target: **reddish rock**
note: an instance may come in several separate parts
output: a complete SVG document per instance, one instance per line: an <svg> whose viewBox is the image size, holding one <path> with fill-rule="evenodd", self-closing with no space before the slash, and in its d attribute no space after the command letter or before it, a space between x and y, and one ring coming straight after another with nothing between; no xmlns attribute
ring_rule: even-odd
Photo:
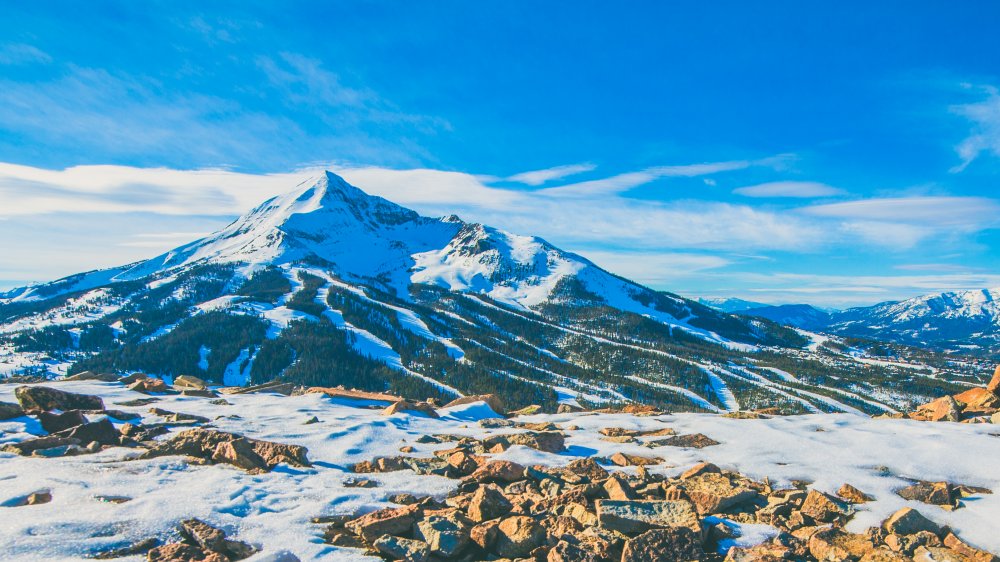
<svg viewBox="0 0 1000 562"><path fill-rule="evenodd" d="M801 512L816 521L821 523L844 522L851 513L851 510L841 502L823 493L814 490L810 490L801 508Z"/></svg>
<svg viewBox="0 0 1000 562"><path fill-rule="evenodd" d="M483 394L481 395L470 395L458 398L446 404L443 408L447 408L479 402L484 402L495 412L501 415L505 413L506 409L504 404L500 397L494 394Z"/></svg>
<svg viewBox="0 0 1000 562"><path fill-rule="evenodd" d="M658 562L670 560L683 561L701 560L705 555L699 535L687 527L672 527L670 528L649 530L628 541L625 545L622 557L622 562Z"/></svg>
<svg viewBox="0 0 1000 562"><path fill-rule="evenodd" d="M75 410L104 410L103 400L97 396L78 394L68 392L45 386L22 386L15 389L15 395L22 409L26 411Z"/></svg>
<svg viewBox="0 0 1000 562"><path fill-rule="evenodd" d="M485 464L467 477L467 480L482 483L499 483L506 484L525 479L525 470L524 466L510 461L500 460L495 460Z"/></svg>
<svg viewBox="0 0 1000 562"><path fill-rule="evenodd" d="M200 428L194 428L177 433L173 439L158 444L144 454L141 458L152 458L171 455L184 455L214 462L225 462L250 470L271 470L280 463L304 467L311 466L307 457L307 449L301 446L284 444L246 438L236 434Z"/></svg>
<svg viewBox="0 0 1000 562"><path fill-rule="evenodd" d="M384 509L372 512L348 522L344 525L347 530L361 537L370 544L383 535L407 535L422 512L422 508L417 505L404 506L406 507Z"/></svg>
<svg viewBox="0 0 1000 562"><path fill-rule="evenodd" d="M683 473L679 476L682 480L709 473L719 473L722 471L716 465L707 462L703 462L694 466Z"/></svg>
<svg viewBox="0 0 1000 562"><path fill-rule="evenodd" d="M501 557L512 558L526 557L545 540L546 534L545 529L532 518L525 516L514 516L502 520L496 528L497 532L494 544L494 549Z"/></svg>
<svg viewBox="0 0 1000 562"><path fill-rule="evenodd" d="M928 421L942 421L957 422L961 420L961 410L955 400L952 396L944 396L926 404L919 406L916 411L909 415L913 419Z"/></svg>
<svg viewBox="0 0 1000 562"><path fill-rule="evenodd" d="M609 460L613 463L619 466L641 466L654 465L662 463L663 459L656 457L648 457L637 455L626 454L619 452L611 456Z"/></svg>
<svg viewBox="0 0 1000 562"><path fill-rule="evenodd" d="M883 522L882 527L887 532L900 535L911 535L922 531L926 531L936 535L940 533L940 529L938 525L929 520L916 510L909 508L902 508L889 517Z"/></svg>
<svg viewBox="0 0 1000 562"><path fill-rule="evenodd" d="M987 390L996 394L1000 395L1000 365L998 365L995 370L993 376L990 381L986 387Z"/></svg>
<svg viewBox="0 0 1000 562"><path fill-rule="evenodd" d="M467 509L468 516L472 521L481 522L501 517L509 513L513 507L511 503L495 484L487 484L476 489L472 496Z"/></svg>
<svg viewBox="0 0 1000 562"><path fill-rule="evenodd" d="M852 485L845 483L840 488L836 494L842 498L852 503L865 503L873 500L873 498Z"/></svg>

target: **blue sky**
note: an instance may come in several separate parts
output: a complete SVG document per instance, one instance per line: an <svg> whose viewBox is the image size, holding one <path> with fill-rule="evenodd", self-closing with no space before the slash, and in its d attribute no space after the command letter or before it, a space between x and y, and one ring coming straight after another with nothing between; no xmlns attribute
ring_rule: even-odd
<svg viewBox="0 0 1000 562"><path fill-rule="evenodd" d="M825 306L867 304L940 290L1000 285L1000 198L1000 53L995 40L1000 8L995 2L838 2L572 3L504 2L234 2L44 2L6 6L0 30L0 286L13 286L146 257L218 227L270 193L291 189L297 176L328 166L363 188L432 214L451 213L546 239L651 286L691 295L736 296L764 302L810 302Z"/></svg>

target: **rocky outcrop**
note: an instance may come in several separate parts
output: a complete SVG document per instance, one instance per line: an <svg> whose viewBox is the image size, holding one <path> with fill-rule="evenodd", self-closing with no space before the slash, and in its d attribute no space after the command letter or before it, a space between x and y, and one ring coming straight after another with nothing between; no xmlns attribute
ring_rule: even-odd
<svg viewBox="0 0 1000 562"><path fill-rule="evenodd" d="M987 422L996 423L1000 422L1000 365L994 372L992 377L985 387L976 387L952 396L944 396L917 407L914 411L902 416L914 420L941 422L941 421L970 423L977 422Z"/></svg>
<svg viewBox="0 0 1000 562"><path fill-rule="evenodd" d="M305 447L252 439L236 434L199 428L179 432L172 440L158 444L140 457L147 458L176 455L193 457L207 463L227 463L252 473L268 472L279 464L284 463L293 466L307 467L311 465L307 457L307 451Z"/></svg>

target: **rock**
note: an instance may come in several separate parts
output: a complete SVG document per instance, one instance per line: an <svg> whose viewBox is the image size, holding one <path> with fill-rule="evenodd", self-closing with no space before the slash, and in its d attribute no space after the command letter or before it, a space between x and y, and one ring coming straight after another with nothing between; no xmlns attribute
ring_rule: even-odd
<svg viewBox="0 0 1000 562"><path fill-rule="evenodd" d="M580 546L570 543L565 540L560 540L547 554L546 562L601 562L601 558L595 553Z"/></svg>
<svg viewBox="0 0 1000 562"><path fill-rule="evenodd" d="M530 405L528 406L508 413L511 417L524 416L528 416L537 414L542 411L542 407L539 405Z"/></svg>
<svg viewBox="0 0 1000 562"><path fill-rule="evenodd" d="M136 392L145 393L150 393L155 392L162 393L166 393L172 390L162 379L150 377L142 378L135 381L128 386L128 389Z"/></svg>
<svg viewBox="0 0 1000 562"><path fill-rule="evenodd" d="M992 412L1000 407L1000 396L991 391L981 387L977 387L953 396L954 400L961 405L964 405L963 410L966 412L972 411L977 412Z"/></svg>
<svg viewBox="0 0 1000 562"><path fill-rule="evenodd" d="M525 468L521 465L510 461L500 460L495 460L487 463L480 467L465 479L467 480L482 483L499 483L506 484L525 479Z"/></svg>
<svg viewBox="0 0 1000 562"><path fill-rule="evenodd" d="M200 390L205 390L208 388L208 384L204 380L194 376L188 375L181 375L174 378L173 386L177 388Z"/></svg>
<svg viewBox="0 0 1000 562"><path fill-rule="evenodd" d="M417 505L411 505L398 508L387 508L372 512L350 521L343 525L347 530L361 537L370 544L383 535L403 535L408 534L411 528L422 513L422 508Z"/></svg>
<svg viewBox="0 0 1000 562"><path fill-rule="evenodd" d="M65 438L78 440L83 443L87 443L96 442L102 445L119 445L121 441L119 432L110 421L107 417L100 420L100 421L82 424L69 429L58 432L53 435Z"/></svg>
<svg viewBox="0 0 1000 562"><path fill-rule="evenodd" d="M173 543L153 548L147 552L147 562L229 562L228 558L221 554L215 553L207 553L196 546L182 543Z"/></svg>
<svg viewBox="0 0 1000 562"><path fill-rule="evenodd" d="M87 423L87 420L79 410L71 410L57 414L45 411L38 412L37 417L43 429L49 433L55 433Z"/></svg>
<svg viewBox="0 0 1000 562"><path fill-rule="evenodd" d="M0 421L3 421L24 416L26 414L21 407L17 404L5 402L0 402Z"/></svg>
<svg viewBox="0 0 1000 562"><path fill-rule="evenodd" d="M557 408L556 413L560 414L569 413L575 413L585 411L582 407L572 404L566 403L560 403Z"/></svg>
<svg viewBox="0 0 1000 562"><path fill-rule="evenodd" d="M148 538L138 542L122 547L111 549L98 553L93 557L96 559L113 559L144 554L161 543L158 538Z"/></svg>
<svg viewBox="0 0 1000 562"><path fill-rule="evenodd" d="M940 529L937 524L929 520L917 511L907 507L899 510L885 520L882 524L882 528L888 532L900 535L911 535L922 531L926 531L936 535L940 533Z"/></svg>
<svg viewBox="0 0 1000 562"><path fill-rule="evenodd" d="M119 380L119 376L111 373L95 373L91 371L83 371L83 372L70 376L64 377L61 381L88 381L111 382L115 382Z"/></svg>
<svg viewBox="0 0 1000 562"><path fill-rule="evenodd" d="M19 498L14 499L4 503L3 506L8 507L19 507L45 504L51 502L52 498L51 492L48 490L40 490Z"/></svg>
<svg viewBox="0 0 1000 562"><path fill-rule="evenodd" d="M637 495L627 481L621 475L615 474L610 477L604 482L603 487L607 494L610 500L624 501L637 499Z"/></svg>
<svg viewBox="0 0 1000 562"><path fill-rule="evenodd" d="M616 465L624 467L629 466L643 466L654 465L662 463L663 459L656 457L648 457L617 452L610 457L610 461Z"/></svg>
<svg viewBox="0 0 1000 562"><path fill-rule="evenodd" d="M866 503L874 500L874 498L855 487L849 484L845 483L840 488L837 493L838 496L852 503Z"/></svg>
<svg viewBox="0 0 1000 562"><path fill-rule="evenodd" d="M720 473L706 473L684 480L683 486L687 495L694 504L700 515L707 515L721 512L733 506L755 498L757 494L754 490L741 486L733 484L729 477Z"/></svg>
<svg viewBox="0 0 1000 562"><path fill-rule="evenodd" d="M606 427L598 430L598 433L604 436L611 437L635 437L641 434L639 430L617 427Z"/></svg>
<svg viewBox="0 0 1000 562"><path fill-rule="evenodd" d="M180 396L185 396L207 398L215 398L219 396L215 391L207 389L202 390L196 389L184 389L180 391Z"/></svg>
<svg viewBox="0 0 1000 562"><path fill-rule="evenodd" d="M506 436L511 445L520 445L529 447L540 451L552 453L558 453L565 450L565 437L561 432L553 431L545 432L532 432L522 433Z"/></svg>
<svg viewBox="0 0 1000 562"><path fill-rule="evenodd" d="M400 560L406 562L423 562L427 560L430 555L430 549L428 545L422 541L410 539L389 535L383 535L373 542L372 546L379 552L392 560Z"/></svg>
<svg viewBox="0 0 1000 562"><path fill-rule="evenodd" d="M0 447L0 451L12 453L24 456L61 456L69 451L71 447L78 447L84 444L79 439L75 439L51 435L29 439L16 443L12 443ZM55 454L44 454L45 451L51 451L62 448L62 452Z"/></svg>
<svg viewBox="0 0 1000 562"><path fill-rule="evenodd" d="M803 503L801 508L801 512L816 521L821 523L844 522L852 513L851 509L840 501L816 490L810 490Z"/></svg>
<svg viewBox="0 0 1000 562"><path fill-rule="evenodd" d="M255 466L252 470L271 470L281 462L293 466L306 467L311 466L307 457L307 449L301 446L282 444L246 438L236 434L200 428L194 428L177 433L173 439L158 444L144 454L139 458L152 458L173 455L184 455L215 462L239 462L236 466L247 465ZM234 446L219 448L220 444L237 442ZM256 457L263 461L262 467Z"/></svg>
<svg viewBox="0 0 1000 562"><path fill-rule="evenodd" d="M719 473L722 471L716 465L707 462L703 462L694 466L683 473L679 476L682 480L695 477L704 474L715 473Z"/></svg>
<svg viewBox="0 0 1000 562"><path fill-rule="evenodd" d="M378 482L372 480L366 479L348 478L343 482L343 486L349 488L373 488L378 487Z"/></svg>
<svg viewBox="0 0 1000 562"><path fill-rule="evenodd" d="M941 421L958 422L961 418L961 411L955 399L951 396L944 396L926 404L919 406L916 411L909 415L913 419L928 421Z"/></svg>
<svg viewBox="0 0 1000 562"><path fill-rule="evenodd" d="M467 514L472 521L481 522L501 517L508 514L514 506L511 503L495 484L487 484L476 489L472 496L467 509Z"/></svg>
<svg viewBox="0 0 1000 562"><path fill-rule="evenodd" d="M585 478L592 482L601 480L608 477L609 473L595 461L591 458L585 458L572 461L564 469L571 473Z"/></svg>
<svg viewBox="0 0 1000 562"><path fill-rule="evenodd" d="M445 404L444 408L447 408L479 402L484 402L495 412L502 415L505 413L506 409L504 404L500 397L495 394L483 394L481 395L470 395L461 397Z"/></svg>
<svg viewBox="0 0 1000 562"><path fill-rule="evenodd" d="M496 540L497 532L497 528L500 522L499 520L486 521L474 526L470 531L470 540L484 550L492 550Z"/></svg>
<svg viewBox="0 0 1000 562"><path fill-rule="evenodd" d="M940 547L926 547L922 546L917 548L913 556L914 562L968 562L968 560L963 556L946 548Z"/></svg>
<svg viewBox="0 0 1000 562"><path fill-rule="evenodd" d="M415 538L422 540L428 545L432 553L446 558L450 558L456 555L469 544L470 540L469 534L470 522L457 512L453 512L445 515L429 515L417 524L415 531Z"/></svg>
<svg viewBox="0 0 1000 562"><path fill-rule="evenodd" d="M383 410L382 415L389 416L403 412L418 412L426 415L432 418L438 418L439 416L433 406L425 402L413 402L406 400L399 400Z"/></svg>
<svg viewBox="0 0 1000 562"><path fill-rule="evenodd" d="M668 446L694 448L704 448L710 446L718 445L718 442L700 433L685 435L677 435L666 439L648 442L650 447Z"/></svg>
<svg viewBox="0 0 1000 562"><path fill-rule="evenodd" d="M515 427L516 423L512 420L501 418L487 418L485 419L479 420L478 425L483 428L488 429Z"/></svg>
<svg viewBox="0 0 1000 562"><path fill-rule="evenodd" d="M947 506L955 504L956 500L952 486L946 482L919 482L910 486L897 490L896 494L905 499L916 501L932 505Z"/></svg>
<svg viewBox="0 0 1000 562"><path fill-rule="evenodd" d="M955 535L949 532L943 542L944 546L959 554L972 562L1000 562L1000 557L996 556L991 553L973 547L964 542Z"/></svg>
<svg viewBox="0 0 1000 562"><path fill-rule="evenodd" d="M809 553L818 560L847 560L858 559L875 548L875 544L867 536L844 532L835 528L821 530L813 534L808 541Z"/></svg>
<svg viewBox="0 0 1000 562"><path fill-rule="evenodd" d="M995 370L993 376L990 381L986 387L987 390L996 394L1000 395L1000 365L998 365Z"/></svg>
<svg viewBox="0 0 1000 562"><path fill-rule="evenodd" d="M671 527L663 529L652 529L628 541L625 545L622 557L622 562L657 562L669 560L684 561L700 560L706 555L701 546L700 535L687 527Z"/></svg>
<svg viewBox="0 0 1000 562"><path fill-rule="evenodd" d="M174 412L154 407L149 410L149 413L166 418L165 419L165 423L172 424L187 424L206 423L210 421L209 418L192 414Z"/></svg>
<svg viewBox="0 0 1000 562"><path fill-rule="evenodd" d="M686 527L698 533L702 530L700 521L693 505L689 501L679 500L630 501L597 500L595 504L596 513L601 527L629 534L638 534L654 528L677 527Z"/></svg>
<svg viewBox="0 0 1000 562"><path fill-rule="evenodd" d="M369 401L377 401L393 403L403 399L398 396L389 394L343 389L345 388L322 387L311 387L305 390L305 394L316 393L320 393L333 398L339 398Z"/></svg>
<svg viewBox="0 0 1000 562"><path fill-rule="evenodd" d="M502 520L496 528L497 533L493 548L501 557L512 558L526 557L545 540L546 530L532 518L525 516L513 516Z"/></svg>
<svg viewBox="0 0 1000 562"><path fill-rule="evenodd" d="M860 558L859 562L911 562L912 559L902 554L890 550L884 547L879 547L868 552Z"/></svg>
<svg viewBox="0 0 1000 562"><path fill-rule="evenodd" d="M45 386L22 386L15 389L15 396L23 411L78 410L104 410L103 400L97 396L78 394L68 392Z"/></svg>
<svg viewBox="0 0 1000 562"><path fill-rule="evenodd" d="M254 554L257 550L248 544L243 542L228 539L223 531L198 519L189 519L181 522L178 527L181 535L188 541L198 546L203 550L224 555L226 560L241 560Z"/></svg>

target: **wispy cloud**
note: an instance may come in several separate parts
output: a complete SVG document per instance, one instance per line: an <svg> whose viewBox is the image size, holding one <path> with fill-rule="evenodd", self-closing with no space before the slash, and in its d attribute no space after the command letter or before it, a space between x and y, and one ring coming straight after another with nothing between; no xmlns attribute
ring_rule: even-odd
<svg viewBox="0 0 1000 562"><path fill-rule="evenodd" d="M593 164L586 163L582 164L578 164L558 166L541 170L537 170L519 173L505 178L508 181L533 186L541 185L550 181L594 170L597 167Z"/></svg>
<svg viewBox="0 0 1000 562"><path fill-rule="evenodd" d="M952 112L967 119L971 126L970 134L955 148L962 161L961 163L950 170L956 173L963 171L984 152L1000 158L1000 90L991 85L974 87L985 94L985 99L974 103L956 105L951 108Z"/></svg>
<svg viewBox="0 0 1000 562"><path fill-rule="evenodd" d="M795 198L811 198L828 197L847 194L844 190L825 184L817 182L797 181L775 181L734 189L734 193L745 196L761 198L772 197Z"/></svg>
<svg viewBox="0 0 1000 562"><path fill-rule="evenodd" d="M48 64L52 61L52 57L48 54L34 46L22 43L9 43L0 46L0 65Z"/></svg>

